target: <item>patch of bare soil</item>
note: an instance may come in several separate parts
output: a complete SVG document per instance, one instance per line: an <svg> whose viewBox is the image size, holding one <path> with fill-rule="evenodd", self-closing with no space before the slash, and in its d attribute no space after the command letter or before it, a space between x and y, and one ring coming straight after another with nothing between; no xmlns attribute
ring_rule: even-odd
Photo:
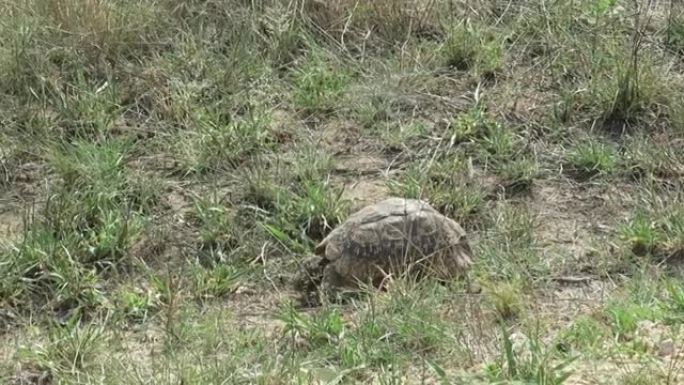
<svg viewBox="0 0 684 385"><path fill-rule="evenodd" d="M558 266L562 266L561 272L570 275L580 274L584 271L590 272L595 264L594 258L597 244L607 245L609 250L613 247L609 242L619 224L628 214L629 208L632 203L628 193L630 187L623 185L601 184L592 186L576 184L567 179L540 180L535 186L529 206L534 212L538 222L536 234L545 257Z"/></svg>
<svg viewBox="0 0 684 385"><path fill-rule="evenodd" d="M351 202L353 211L366 205L374 203L388 196L388 190L383 175L390 166L386 159L380 156L367 155L346 155L338 157L335 170L336 177L340 179L338 182L344 186L343 197Z"/></svg>
<svg viewBox="0 0 684 385"><path fill-rule="evenodd" d="M346 154L359 154L363 153L363 136L361 131L356 123L338 120L334 120L324 124L320 129L319 137L324 145L331 151L333 155Z"/></svg>
<svg viewBox="0 0 684 385"><path fill-rule="evenodd" d="M615 353L600 359L589 360L585 359L579 360L573 367L573 373L568 379L566 383L570 385L621 385L627 383L631 379L639 379L638 383L684 384L684 337L681 333L668 326L647 321L643 321L638 326L636 341L646 347L646 352L639 354Z"/></svg>
<svg viewBox="0 0 684 385"><path fill-rule="evenodd" d="M41 193L39 180L44 172L43 167L36 163L28 162L18 166L14 173L8 189L4 189L0 184L0 242L4 241L11 240L22 230L25 210L32 208L33 203L39 204L35 201L37 196Z"/></svg>
<svg viewBox="0 0 684 385"><path fill-rule="evenodd" d="M7 241L11 241L15 239L17 235L21 233L24 225L23 216L15 210L11 209L7 211L3 212L0 205L0 242Z"/></svg>
<svg viewBox="0 0 684 385"><path fill-rule="evenodd" d="M534 299L534 314L541 315L548 319L552 319L557 326L562 327L568 326L575 320L581 316L590 314L597 309L600 309L618 286L613 282L597 280L578 281L574 282L559 282L555 288L537 294Z"/></svg>

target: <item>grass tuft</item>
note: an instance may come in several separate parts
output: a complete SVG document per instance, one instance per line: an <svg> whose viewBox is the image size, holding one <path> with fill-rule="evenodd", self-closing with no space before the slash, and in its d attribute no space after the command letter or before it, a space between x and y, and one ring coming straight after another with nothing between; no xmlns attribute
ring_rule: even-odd
<svg viewBox="0 0 684 385"><path fill-rule="evenodd" d="M502 38L492 29L487 28L479 23L464 21L451 28L442 49L442 53L446 65L463 71L474 70L480 77L492 77L501 71L503 67L503 45Z"/></svg>
<svg viewBox="0 0 684 385"><path fill-rule="evenodd" d="M575 144L570 152L568 162L568 167L570 171L581 177L583 176L587 177L599 174L609 175L615 172L618 166L618 155L614 146L591 138Z"/></svg>
<svg viewBox="0 0 684 385"><path fill-rule="evenodd" d="M330 113L339 108L338 104L344 95L352 75L347 73L344 68L334 64L324 54L313 51L295 72L294 85L293 101L295 105L306 113Z"/></svg>

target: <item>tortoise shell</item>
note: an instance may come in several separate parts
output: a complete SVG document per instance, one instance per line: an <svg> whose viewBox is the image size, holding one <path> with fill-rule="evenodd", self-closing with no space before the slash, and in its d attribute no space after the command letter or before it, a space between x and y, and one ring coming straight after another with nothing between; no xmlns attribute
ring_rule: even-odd
<svg viewBox="0 0 684 385"><path fill-rule="evenodd" d="M455 221L441 214L426 202L415 199L389 198L375 204L365 207L352 215L341 225L335 229L316 247L315 252L325 260L324 280L333 286L347 285L354 281L370 279L375 282L388 274L406 271L410 267L416 267L423 272L431 274L438 278L448 279L465 274L472 264L472 251L467 241L464 229Z"/></svg>

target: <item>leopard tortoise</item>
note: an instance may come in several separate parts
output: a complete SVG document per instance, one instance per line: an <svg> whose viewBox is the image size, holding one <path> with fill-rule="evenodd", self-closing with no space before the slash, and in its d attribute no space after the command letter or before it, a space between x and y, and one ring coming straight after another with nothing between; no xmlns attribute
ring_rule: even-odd
<svg viewBox="0 0 684 385"><path fill-rule="evenodd" d="M310 290L320 285L324 291L354 290L361 281L379 287L387 276L395 276L412 271L421 276L429 275L442 281L460 277L467 277L473 262L473 254L464 230L456 221L441 214L426 202L421 200L392 197L365 207L348 217L346 221L329 233L315 248L316 257L310 260L304 270L306 277L300 277L297 288Z"/></svg>

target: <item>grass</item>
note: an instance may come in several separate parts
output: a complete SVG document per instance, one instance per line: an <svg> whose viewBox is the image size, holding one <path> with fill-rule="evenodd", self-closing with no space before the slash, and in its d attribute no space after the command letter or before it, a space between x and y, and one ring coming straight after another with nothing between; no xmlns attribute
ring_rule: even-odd
<svg viewBox="0 0 684 385"><path fill-rule="evenodd" d="M614 172L617 168L617 158L615 148L610 144L606 144L597 139L588 139L575 144L569 155L569 166L570 170L574 171L579 175L592 176L598 174L608 175Z"/></svg>
<svg viewBox="0 0 684 385"><path fill-rule="evenodd" d="M345 90L350 80L350 75L345 73L346 69L340 66L336 66L328 62L325 58L313 51L310 56L305 58L303 63L299 69L295 72L293 82L295 89L293 93L293 103L307 113L328 113L337 109L339 103L344 95Z"/></svg>
<svg viewBox="0 0 684 385"><path fill-rule="evenodd" d="M387 182L390 193L395 196L426 199L442 211L464 223L477 218L477 213L484 206L485 194L484 189L475 181L469 177L466 162L462 157L456 156L431 165L427 159L414 163L400 176Z"/></svg>
<svg viewBox="0 0 684 385"><path fill-rule="evenodd" d="M299 2L211 0L205 2L30 0L5 4L0 20L0 203L0 383L116 384L121 383L199 384L214 383L298 384L319 383L525 383L532 384L681 382L681 364L667 355L668 339L680 346L684 299L681 277L684 236L681 175L684 171L680 65L684 41L680 5L638 1L561 0L552 5L529 1L494 3L303 1ZM472 276L482 292L466 293L461 283L393 278L382 291L371 289L342 303L325 303L313 309L301 309L291 286L303 262L326 235L363 205L390 196L424 199L465 228L476 258Z"/></svg>

